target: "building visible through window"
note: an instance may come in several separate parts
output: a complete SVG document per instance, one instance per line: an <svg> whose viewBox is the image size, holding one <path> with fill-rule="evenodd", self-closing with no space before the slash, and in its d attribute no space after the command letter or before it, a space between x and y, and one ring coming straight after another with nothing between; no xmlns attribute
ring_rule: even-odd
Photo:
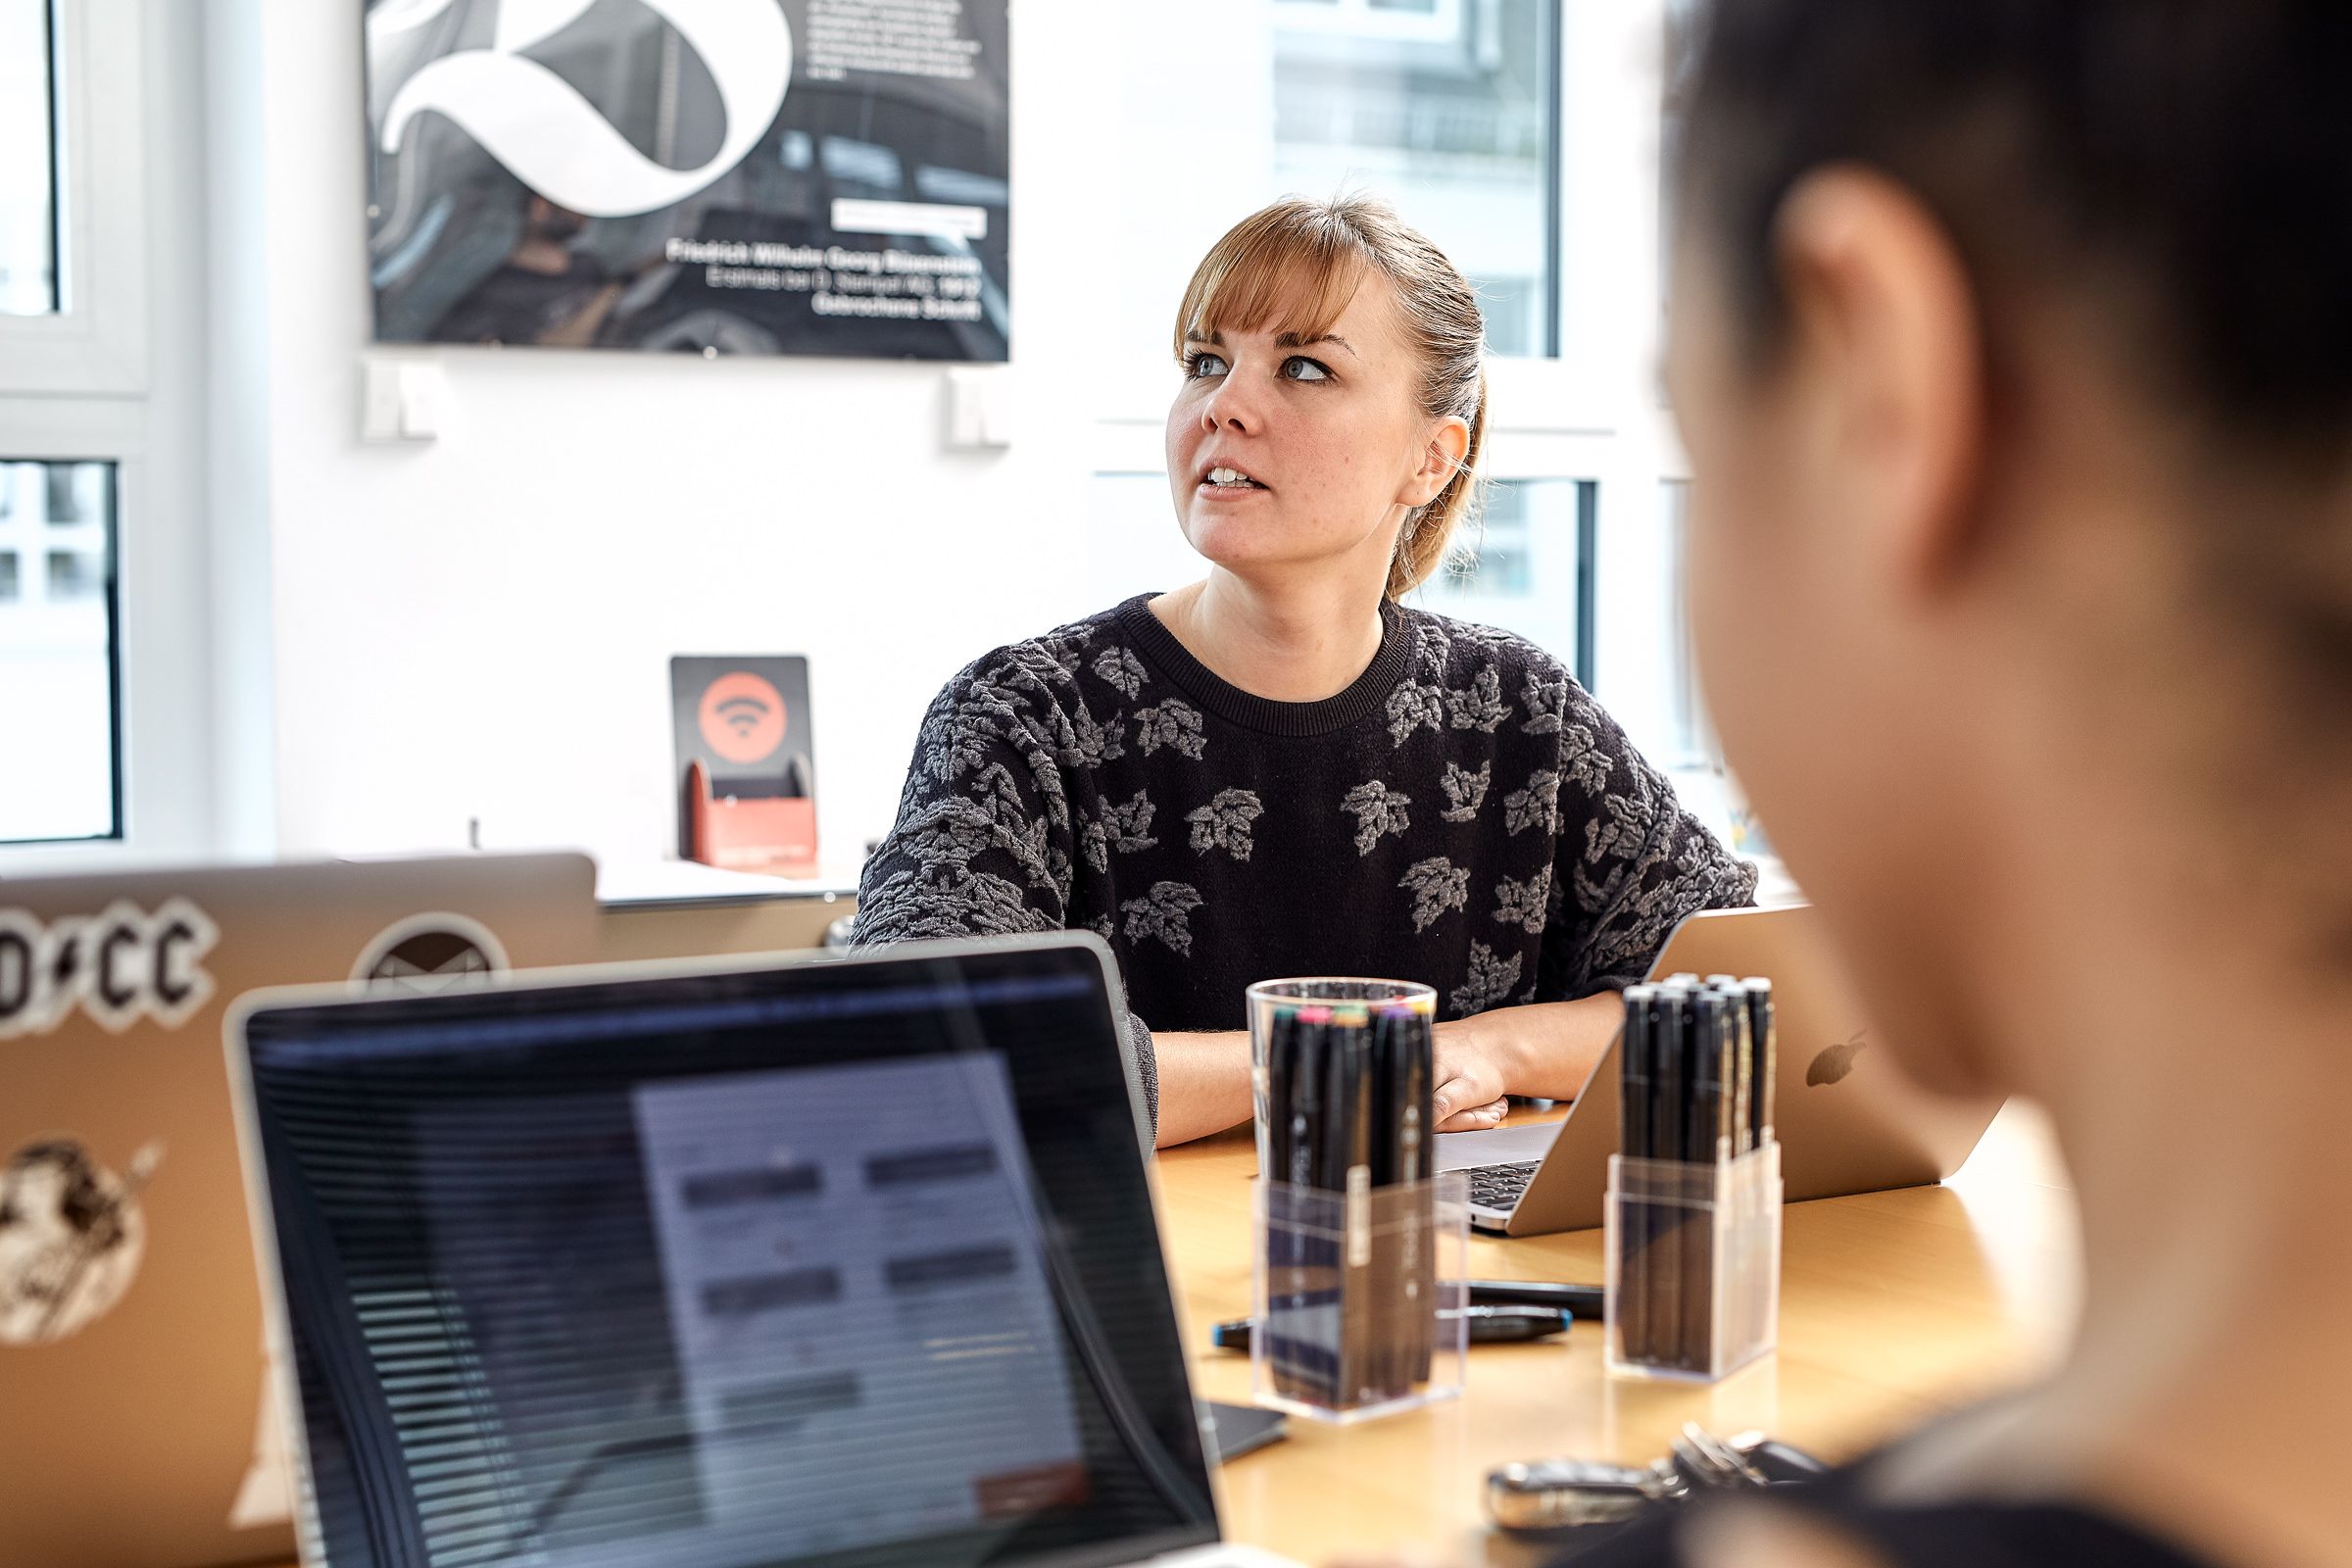
<svg viewBox="0 0 2352 1568"><path fill-rule="evenodd" d="M11 758L6 790L0 790L0 843L116 837L121 834L118 689L119 636L116 584L116 468L112 463L0 462L0 754Z"/></svg>
<svg viewBox="0 0 2352 1568"><path fill-rule="evenodd" d="M1360 189L1383 195L1453 259L1480 290L1492 352L1514 357L1557 353L1557 0L1274 0L1274 187L1314 197Z"/></svg>
<svg viewBox="0 0 2352 1568"><path fill-rule="evenodd" d="M48 315L60 310L52 26L51 0L0 0L0 315Z"/></svg>

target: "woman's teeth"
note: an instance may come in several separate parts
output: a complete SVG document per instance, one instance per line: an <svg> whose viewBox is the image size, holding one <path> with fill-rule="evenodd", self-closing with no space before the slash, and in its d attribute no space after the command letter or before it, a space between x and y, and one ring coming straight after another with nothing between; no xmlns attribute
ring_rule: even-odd
<svg viewBox="0 0 2352 1568"><path fill-rule="evenodd" d="M1208 470L1207 483L1223 487L1259 487L1257 482L1237 470L1220 466Z"/></svg>

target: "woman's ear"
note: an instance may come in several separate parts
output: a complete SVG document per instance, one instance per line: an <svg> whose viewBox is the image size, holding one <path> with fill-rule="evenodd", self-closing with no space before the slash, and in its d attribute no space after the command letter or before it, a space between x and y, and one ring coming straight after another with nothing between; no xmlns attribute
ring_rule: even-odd
<svg viewBox="0 0 2352 1568"><path fill-rule="evenodd" d="M1428 441L1423 449L1421 462L1396 499L1406 508L1420 508L1435 500L1460 471L1468 456L1470 433L1468 421L1451 416L1434 421Z"/></svg>
<svg viewBox="0 0 2352 1568"><path fill-rule="evenodd" d="M1804 412L1806 433L1799 455L1811 492L1808 507L1824 525L1846 533L1842 546L1883 572L1900 594L1934 594L1972 564L1983 541L1981 501L1986 451L1985 377L1980 310L1971 279L1948 233L1916 195L1876 172L1838 166L1807 175L1786 197L1775 225L1777 258L1790 319L1787 379Z"/></svg>

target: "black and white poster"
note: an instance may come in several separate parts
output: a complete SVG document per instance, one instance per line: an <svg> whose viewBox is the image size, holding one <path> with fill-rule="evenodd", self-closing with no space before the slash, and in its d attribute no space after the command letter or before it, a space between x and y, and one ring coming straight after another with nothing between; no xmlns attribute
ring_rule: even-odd
<svg viewBox="0 0 2352 1568"><path fill-rule="evenodd" d="M1008 358L1008 0L364 0L369 146L368 217L376 341L994 361Z"/></svg>

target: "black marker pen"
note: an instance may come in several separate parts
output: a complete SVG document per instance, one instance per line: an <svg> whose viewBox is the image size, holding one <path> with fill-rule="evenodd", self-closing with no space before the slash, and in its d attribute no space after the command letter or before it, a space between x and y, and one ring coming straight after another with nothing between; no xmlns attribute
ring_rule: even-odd
<svg viewBox="0 0 2352 1568"><path fill-rule="evenodd" d="M1683 1337L1682 1250L1687 1210L1681 1205L1664 1200L1659 1184L1667 1175L1653 1170L1644 1190L1645 1201L1639 1205L1646 1215L1643 1256L1647 1266L1647 1330L1652 1361L1674 1362ZM1652 1155L1654 1160L1678 1162L1689 1158L1685 1147L1690 992L1672 982L1658 991L1652 1018Z"/></svg>
<svg viewBox="0 0 2352 1568"><path fill-rule="evenodd" d="M1433 1070L1430 1019L1417 1011L1398 1009L1387 1015L1396 1046L1400 1114L1398 1182L1418 1187L1430 1181ZM1435 1189L1415 1202L1404 1234L1408 1244L1399 1265L1414 1303L1409 1332L1403 1338L1404 1379L1411 1387L1426 1382L1430 1376L1437 1327Z"/></svg>
<svg viewBox="0 0 2352 1568"><path fill-rule="evenodd" d="M1620 1046L1621 1109L1620 1153L1624 1160L1648 1160L1651 1147L1653 1043L1651 1022L1658 993L1649 986L1633 986L1624 993L1624 1023ZM1649 1354L1645 1251L1652 1211L1637 1203L1621 1211L1618 1243L1620 1285L1617 1307L1620 1352L1626 1359L1642 1359Z"/></svg>
<svg viewBox="0 0 2352 1568"><path fill-rule="evenodd" d="M1752 1044L1754 1084L1750 1116L1754 1131L1754 1141L1759 1147L1774 1137L1774 1105L1777 1087L1777 1028L1773 982L1769 978L1751 977L1743 982Z"/></svg>
<svg viewBox="0 0 2352 1568"><path fill-rule="evenodd" d="M1286 1187L1269 1195L1269 1226L1281 1230L1289 1262L1287 1285L1277 1298L1284 1308L1278 1313L1269 1308L1269 1348L1278 1391L1292 1397L1314 1397L1319 1392L1321 1359L1309 1332L1315 1316L1309 1299L1313 1280L1327 1269L1322 1254L1327 1245L1315 1235L1318 1205L1313 1196L1320 1159L1319 1140L1325 1132L1323 1031L1304 1008L1291 1014L1290 1102L1287 1113L1291 1132Z"/></svg>
<svg viewBox="0 0 2352 1568"><path fill-rule="evenodd" d="M1720 1172L1727 1149L1723 1069L1727 1054L1726 1000L1713 990L1702 990L1690 997L1690 1090L1687 1100L1686 1152L1694 1168ZM1694 1172L1689 1197L1702 1203L1686 1216L1682 1229L1683 1339L1680 1365L1692 1370L1706 1370L1710 1366L1715 1311L1713 1297L1715 1237L1718 1227L1728 1225L1731 1218L1721 1202L1720 1179L1699 1192Z"/></svg>
<svg viewBox="0 0 2352 1568"><path fill-rule="evenodd" d="M1733 1157L1744 1153L1753 1147L1752 1106L1752 1049L1744 990L1739 978L1724 974L1707 976L1707 986L1723 1000L1729 1044L1729 1057L1724 1076L1726 1106L1725 1122Z"/></svg>

